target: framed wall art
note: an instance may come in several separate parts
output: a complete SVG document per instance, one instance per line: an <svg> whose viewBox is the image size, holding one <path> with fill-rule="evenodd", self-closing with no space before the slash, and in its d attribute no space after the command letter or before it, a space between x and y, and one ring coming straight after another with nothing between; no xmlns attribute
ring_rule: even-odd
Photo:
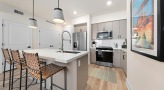
<svg viewBox="0 0 164 90"><path fill-rule="evenodd" d="M162 1L163 3L164 1L160 0L131 0L131 51L135 52L137 53L148 57L159 61L164 61L164 30L162 30L163 22L162 18L164 17L163 12L161 8L163 7L164 8L162 5Z"/></svg>

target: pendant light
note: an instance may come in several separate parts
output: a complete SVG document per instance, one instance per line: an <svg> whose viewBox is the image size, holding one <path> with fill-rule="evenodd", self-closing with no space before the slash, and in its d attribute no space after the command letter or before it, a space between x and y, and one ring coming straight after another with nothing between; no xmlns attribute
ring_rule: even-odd
<svg viewBox="0 0 164 90"><path fill-rule="evenodd" d="M59 9L59 0L58 1L58 8L55 8L54 11L54 17L53 21L56 23L64 23L65 22L64 19L63 11L60 7Z"/></svg>
<svg viewBox="0 0 164 90"><path fill-rule="evenodd" d="M28 27L37 29L35 28L39 27L37 25L37 21L38 20L34 19L34 0L33 1L33 18L29 18L29 26Z"/></svg>

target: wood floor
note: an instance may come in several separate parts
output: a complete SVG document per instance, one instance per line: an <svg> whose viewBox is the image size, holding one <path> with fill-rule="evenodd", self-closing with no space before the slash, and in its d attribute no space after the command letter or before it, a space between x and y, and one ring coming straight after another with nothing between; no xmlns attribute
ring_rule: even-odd
<svg viewBox="0 0 164 90"><path fill-rule="evenodd" d="M103 79L98 78L90 76L88 76L88 80L87 85L85 89L86 90L127 90L126 84L125 82L126 80L126 76L123 70L118 68L112 68L100 66L95 65L91 64L90 66L89 64L89 72L92 72L93 69L108 70L110 70L114 72L115 74L116 82L110 82ZM2 86L2 82L3 74L0 74L0 90L8 90L8 71L6 74L6 83L7 83L4 89ZM27 90L39 90L39 85L34 85L32 86ZM19 77L19 71L16 71L15 76L18 77ZM15 86L19 85L19 80L17 85L13 85ZM14 90L18 90L20 89L16 89ZM24 90L24 88L22 89Z"/></svg>
<svg viewBox="0 0 164 90"><path fill-rule="evenodd" d="M110 69L116 73L116 82L114 83L112 82L108 82L104 80L95 78L90 76L89 75L87 85L85 89L86 90L127 90L126 83L126 76L123 70L118 68L112 68L100 66L95 65L91 64L90 66L89 64L89 69L90 73L91 71L90 72L91 68L98 68L103 70L106 69Z"/></svg>

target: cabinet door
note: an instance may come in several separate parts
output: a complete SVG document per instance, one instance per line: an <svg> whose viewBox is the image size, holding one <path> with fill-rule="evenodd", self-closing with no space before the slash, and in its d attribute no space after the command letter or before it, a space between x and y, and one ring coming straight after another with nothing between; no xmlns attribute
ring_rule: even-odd
<svg viewBox="0 0 164 90"><path fill-rule="evenodd" d="M119 33L120 25L120 21L114 21L113 24L113 39L119 39Z"/></svg>
<svg viewBox="0 0 164 90"><path fill-rule="evenodd" d="M56 30L53 31L55 32L53 38L54 39L53 42L53 48L56 49L60 50L61 46L61 32ZM64 46L64 48L65 48L65 47Z"/></svg>
<svg viewBox="0 0 164 90"><path fill-rule="evenodd" d="M121 62L120 60L121 67L123 70L124 64L124 52L125 51L121 50L120 58Z"/></svg>
<svg viewBox="0 0 164 90"><path fill-rule="evenodd" d="M96 48L91 48L90 51L91 59L91 63L94 64L96 63Z"/></svg>
<svg viewBox="0 0 164 90"><path fill-rule="evenodd" d="M93 24L92 27L92 39L95 40L96 39L98 30L97 29L97 24Z"/></svg>
<svg viewBox="0 0 164 90"><path fill-rule="evenodd" d="M55 33L54 30L44 29L45 28L40 28L39 32L40 30L39 35L39 42L40 44L39 48L54 48L52 47L53 45L54 40L55 42L54 33Z"/></svg>
<svg viewBox="0 0 164 90"><path fill-rule="evenodd" d="M123 69L125 73L126 75L127 73L127 53L125 52L123 52Z"/></svg>
<svg viewBox="0 0 164 90"><path fill-rule="evenodd" d="M98 26L98 31L105 31L105 23L99 23Z"/></svg>
<svg viewBox="0 0 164 90"><path fill-rule="evenodd" d="M77 26L75 26L75 32L80 32L81 27Z"/></svg>
<svg viewBox="0 0 164 90"><path fill-rule="evenodd" d="M127 37L127 20L120 20L120 38L122 39L126 39Z"/></svg>
<svg viewBox="0 0 164 90"><path fill-rule="evenodd" d="M87 25L83 25L82 27L81 25L81 32L86 32L87 30Z"/></svg>
<svg viewBox="0 0 164 90"><path fill-rule="evenodd" d="M113 53L114 54L113 59L113 63L114 67L116 67L120 68L121 66L120 54L120 50L114 50Z"/></svg>
<svg viewBox="0 0 164 90"><path fill-rule="evenodd" d="M105 30L107 31L109 31L113 30L113 22L106 22L105 25Z"/></svg>

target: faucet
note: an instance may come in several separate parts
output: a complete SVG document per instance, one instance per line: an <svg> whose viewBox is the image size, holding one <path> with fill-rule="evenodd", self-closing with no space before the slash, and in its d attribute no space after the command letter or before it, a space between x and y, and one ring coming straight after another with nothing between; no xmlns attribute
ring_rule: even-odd
<svg viewBox="0 0 164 90"><path fill-rule="evenodd" d="M66 40L68 40L63 38L63 34L66 32L68 33L70 37L69 42L70 40L70 45L71 43L71 36L70 32L67 31L63 31L61 35L62 41L61 48L61 52L63 52L63 41Z"/></svg>

